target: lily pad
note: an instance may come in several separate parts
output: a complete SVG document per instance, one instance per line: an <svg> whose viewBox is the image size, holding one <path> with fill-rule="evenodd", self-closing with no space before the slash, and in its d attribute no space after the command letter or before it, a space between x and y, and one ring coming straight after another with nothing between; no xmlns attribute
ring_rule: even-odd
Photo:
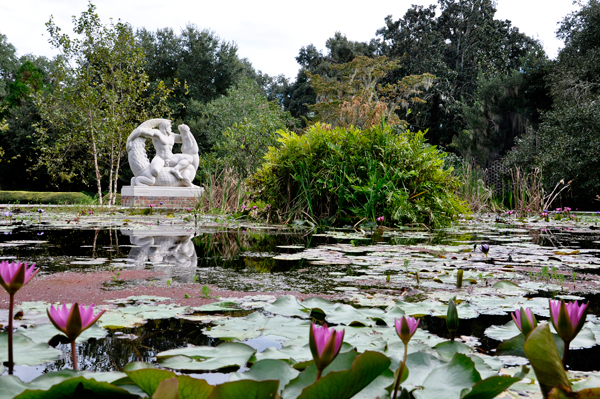
<svg viewBox="0 0 600 399"><path fill-rule="evenodd" d="M235 366L242 366L246 364L250 358L256 351L251 347L245 344L239 343L224 343L216 347L202 346L183 348L170 350L158 353L156 356L163 367L181 370L215 370Z"/></svg>
<svg viewBox="0 0 600 399"><path fill-rule="evenodd" d="M48 344L42 343L35 343L28 337L18 333L13 335L14 364L19 365L24 365L33 366L56 361L62 353L60 350L49 347ZM8 360L8 333L0 333L0 361L3 362Z"/></svg>

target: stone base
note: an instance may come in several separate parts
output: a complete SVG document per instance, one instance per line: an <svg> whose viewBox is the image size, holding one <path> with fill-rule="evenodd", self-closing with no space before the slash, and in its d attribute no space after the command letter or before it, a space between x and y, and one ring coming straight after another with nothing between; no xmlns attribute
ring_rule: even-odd
<svg viewBox="0 0 600 399"><path fill-rule="evenodd" d="M201 187L172 187L150 186L123 186L121 192L121 205L127 207L146 207L152 204L162 208L183 208L193 206L205 190ZM160 201L164 204L159 205Z"/></svg>

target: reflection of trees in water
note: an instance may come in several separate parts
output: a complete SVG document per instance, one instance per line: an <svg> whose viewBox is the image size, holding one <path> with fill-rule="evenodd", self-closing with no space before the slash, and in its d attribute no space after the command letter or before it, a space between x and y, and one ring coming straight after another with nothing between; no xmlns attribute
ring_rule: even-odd
<svg viewBox="0 0 600 399"><path fill-rule="evenodd" d="M276 266L276 262L271 257L284 251L276 246L295 245L307 246L310 241L310 237L294 234L272 234L234 231L211 234L207 233L196 236L192 240L197 248L199 267L205 267L220 266L220 267L240 269L247 268L259 272L268 272Z"/></svg>
<svg viewBox="0 0 600 399"><path fill-rule="evenodd" d="M147 324L139 328L112 330L106 338L96 340L92 339L85 343L77 344L77 356L80 370L93 371L109 371L122 370L126 364L135 361L154 362L156 353L175 348L185 347L187 344L216 346L222 341L202 335L202 325L178 319L166 319L164 320L149 320ZM70 344L64 343L56 347L63 351L63 356L55 362L45 367L44 373L72 368L70 349ZM133 334L138 337L132 340L128 339L119 339L116 332L123 332L123 334Z"/></svg>
<svg viewBox="0 0 600 399"><path fill-rule="evenodd" d="M24 228L16 227L10 235L0 235L0 242L23 240L47 241L43 244L38 244L0 247L0 256L18 256L38 265L44 271L58 272L76 269L96 269L106 265L71 264L72 258L105 258L111 261L115 258L119 258L123 256L120 246L120 235L119 230L112 228L84 229L73 228L53 230L43 224L38 226ZM43 231L43 235L38 236Z"/></svg>

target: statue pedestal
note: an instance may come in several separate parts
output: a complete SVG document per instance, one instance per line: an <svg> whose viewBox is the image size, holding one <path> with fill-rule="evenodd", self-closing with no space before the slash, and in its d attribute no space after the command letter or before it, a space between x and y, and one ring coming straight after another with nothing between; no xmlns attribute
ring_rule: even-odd
<svg viewBox="0 0 600 399"><path fill-rule="evenodd" d="M164 203L159 207L166 208L183 208L193 206L205 190L201 187L178 187L156 186L123 186L121 192L121 205L127 207L146 207L153 203L158 207L160 202Z"/></svg>

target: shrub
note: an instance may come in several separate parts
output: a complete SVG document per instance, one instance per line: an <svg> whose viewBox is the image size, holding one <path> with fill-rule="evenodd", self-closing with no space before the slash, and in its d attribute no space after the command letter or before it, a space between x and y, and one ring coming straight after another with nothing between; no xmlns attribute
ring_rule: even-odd
<svg viewBox="0 0 600 399"><path fill-rule="evenodd" d="M427 144L423 132L396 132L392 126L383 124L364 130L353 128L331 128L327 125L315 124L303 135L279 130L279 148L271 147L265 157L265 163L247 182L259 199L271 205L283 220L307 214L314 219L328 219L341 223L355 222L363 218L374 221L377 217L385 216L385 220L403 224L420 223L436 226L448 224L460 214L469 211L468 206L453 193L459 186L458 179L452 175L452 169L443 169L444 154L435 147Z"/></svg>
<svg viewBox="0 0 600 399"><path fill-rule="evenodd" d="M0 191L0 203L24 203L43 204L89 204L91 198L85 194L80 192L40 192L18 191Z"/></svg>

